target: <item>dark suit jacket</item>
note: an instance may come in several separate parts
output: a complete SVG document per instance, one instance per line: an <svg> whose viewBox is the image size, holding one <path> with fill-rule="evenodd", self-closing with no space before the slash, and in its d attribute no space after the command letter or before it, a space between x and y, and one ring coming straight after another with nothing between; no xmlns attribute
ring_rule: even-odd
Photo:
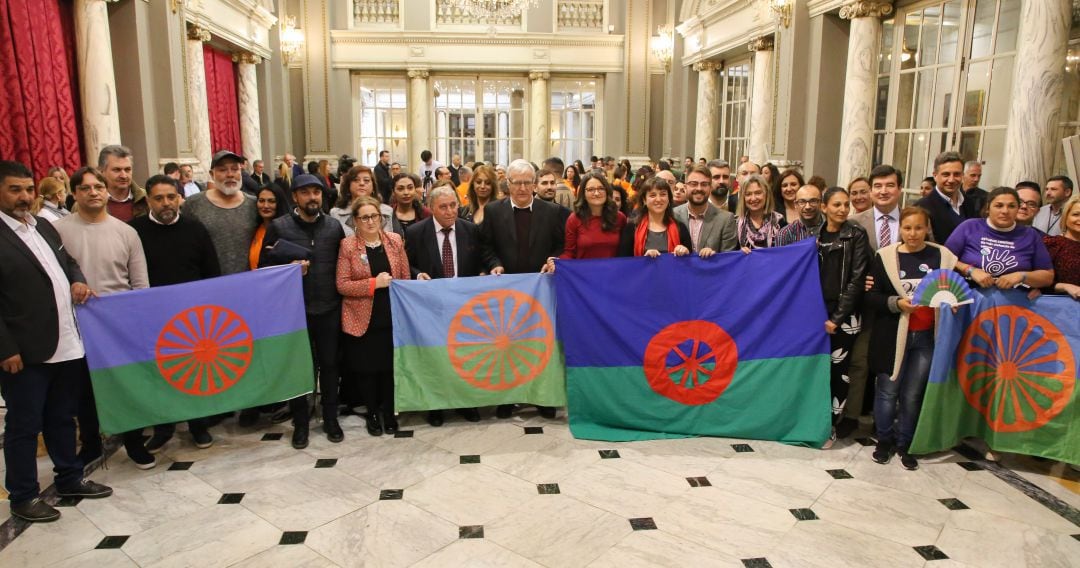
<svg viewBox="0 0 1080 568"><path fill-rule="evenodd" d="M533 199L533 207L529 238L529 253L527 258L519 258L513 207L509 197L487 204L484 209L484 221L480 227L482 257L485 268L489 271L498 266L502 266L507 274L539 272L549 257L557 257L563 253L565 238L565 222L561 206L537 198Z"/></svg>
<svg viewBox="0 0 1080 568"><path fill-rule="evenodd" d="M265 171L261 174L251 174L251 177L258 183L260 188L264 186L269 185L272 181L271 177Z"/></svg>
<svg viewBox="0 0 1080 568"><path fill-rule="evenodd" d="M51 281L45 269L37 259L33 252L7 224L0 221L0 361L19 354L25 365L42 363L54 355L59 339L59 323L56 302ZM49 245L66 275L69 283L87 282L77 263L64 248L60 235L48 221L36 217L38 231Z"/></svg>
<svg viewBox="0 0 1080 568"><path fill-rule="evenodd" d="M975 200L966 198L961 206L961 215L957 216L953 210L950 203L938 193L936 188L933 192L917 201L915 205L922 207L930 213L931 219L931 228L935 243L944 244L955 228L964 220L980 217L979 213L976 208Z"/></svg>
<svg viewBox="0 0 1080 568"><path fill-rule="evenodd" d="M392 178L390 174L389 166L379 161L373 169L375 176L376 186L384 203L389 203L392 190Z"/></svg>
<svg viewBox="0 0 1080 568"><path fill-rule="evenodd" d="M442 263L442 253L436 237L436 221L430 217L410 226L406 231L406 251L413 279L420 273L425 273L432 278L444 278ZM458 218L454 226L454 235L457 252L457 262L455 266L455 275L459 277L477 276L483 269L481 262L479 236L479 229L473 222Z"/></svg>

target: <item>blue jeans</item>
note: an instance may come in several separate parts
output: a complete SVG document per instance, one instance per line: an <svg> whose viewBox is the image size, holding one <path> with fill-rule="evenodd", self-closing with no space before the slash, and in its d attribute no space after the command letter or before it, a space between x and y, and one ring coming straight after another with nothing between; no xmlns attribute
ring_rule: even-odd
<svg viewBox="0 0 1080 568"><path fill-rule="evenodd" d="M879 373L876 379L876 392L874 408L874 416L879 441L892 443L900 448L907 448L911 442L918 420L930 370L933 353L934 330L908 332L906 347L897 380L892 381L889 374Z"/></svg>

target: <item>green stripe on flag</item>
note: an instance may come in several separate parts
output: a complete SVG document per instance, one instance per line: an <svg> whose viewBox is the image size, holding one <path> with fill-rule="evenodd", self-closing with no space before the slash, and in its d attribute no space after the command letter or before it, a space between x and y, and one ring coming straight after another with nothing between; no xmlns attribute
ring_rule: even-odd
<svg viewBox="0 0 1080 568"><path fill-rule="evenodd" d="M396 411L413 411L475 407L514 403L522 403L560 407L566 405L566 397L563 350L560 342L555 342L553 355L543 370L532 380L519 386L502 390L491 390L478 387L459 376L453 367L446 347L401 346L394 348L395 407Z"/></svg>
<svg viewBox="0 0 1080 568"><path fill-rule="evenodd" d="M254 341L252 360L244 375L230 388L213 396L201 396L185 393L171 386L161 374L154 360L92 371L91 378L102 431L109 433L119 433L152 425L177 422L290 399L313 390L313 372L307 330L301 330Z"/></svg>
<svg viewBox="0 0 1080 568"><path fill-rule="evenodd" d="M567 369L568 411L571 431L576 438L615 441L626 441L699 436L716 436L752 439L767 439L819 447L829 435L831 428L830 412L829 355L823 355L757 360L740 362L730 384L713 403L701 405L685 405L658 394L650 386L641 367L572 367Z"/></svg>

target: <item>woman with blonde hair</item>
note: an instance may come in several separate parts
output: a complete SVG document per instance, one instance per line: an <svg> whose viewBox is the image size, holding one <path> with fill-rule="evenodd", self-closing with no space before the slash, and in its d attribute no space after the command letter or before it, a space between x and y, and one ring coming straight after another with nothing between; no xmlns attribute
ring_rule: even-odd
<svg viewBox="0 0 1080 568"><path fill-rule="evenodd" d="M49 176L42 179L38 185L38 195L32 208L32 213L50 222L54 222L71 213L64 206L67 194L65 183L58 178Z"/></svg>

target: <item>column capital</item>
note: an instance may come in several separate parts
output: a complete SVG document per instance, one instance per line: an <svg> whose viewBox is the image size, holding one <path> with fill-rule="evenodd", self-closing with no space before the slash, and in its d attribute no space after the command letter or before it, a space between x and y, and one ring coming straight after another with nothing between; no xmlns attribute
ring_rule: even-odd
<svg viewBox="0 0 1080 568"><path fill-rule="evenodd" d="M197 40L205 43L211 40L211 33L206 29L194 24L188 24L187 29L187 38L190 40Z"/></svg>
<svg viewBox="0 0 1080 568"><path fill-rule="evenodd" d="M548 80L550 77L550 72L544 71L531 71L529 75L529 79L533 81L540 80Z"/></svg>
<svg viewBox="0 0 1080 568"><path fill-rule="evenodd" d="M759 51L771 51L774 49L775 43L773 36L769 35L767 36L758 36L751 39L748 43L748 51L754 52Z"/></svg>
<svg viewBox="0 0 1080 568"><path fill-rule="evenodd" d="M893 12L893 6L891 0L852 0L840 8L839 15L841 19L852 19L865 17L880 18L888 15Z"/></svg>
<svg viewBox="0 0 1080 568"><path fill-rule="evenodd" d="M407 72L407 76L411 79L427 79L429 76L429 69L409 69Z"/></svg>
<svg viewBox="0 0 1080 568"><path fill-rule="evenodd" d="M233 55L232 60L237 63L257 65L262 63L262 58L254 54L246 52L241 52Z"/></svg>
<svg viewBox="0 0 1080 568"><path fill-rule="evenodd" d="M723 69L724 65L723 61L707 60L702 60L693 64L693 70L700 73L703 72L708 72L719 71Z"/></svg>

